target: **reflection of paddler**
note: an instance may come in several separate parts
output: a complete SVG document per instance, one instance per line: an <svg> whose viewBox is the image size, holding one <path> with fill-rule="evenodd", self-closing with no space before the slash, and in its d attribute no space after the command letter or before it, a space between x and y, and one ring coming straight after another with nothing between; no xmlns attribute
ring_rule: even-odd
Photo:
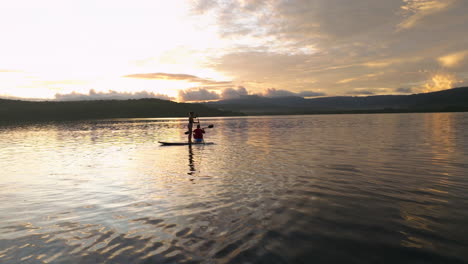
<svg viewBox="0 0 468 264"><path fill-rule="evenodd" d="M189 116L188 131L188 143L192 143L192 135L193 123L200 123L196 121L195 120L196 116L194 112L189 112Z"/></svg>
<svg viewBox="0 0 468 264"><path fill-rule="evenodd" d="M192 175L195 174L196 171L194 161L194 156L193 152L192 147L193 146L189 145L189 156L188 154L189 158L189 170L188 175ZM193 181L193 179L190 180Z"/></svg>

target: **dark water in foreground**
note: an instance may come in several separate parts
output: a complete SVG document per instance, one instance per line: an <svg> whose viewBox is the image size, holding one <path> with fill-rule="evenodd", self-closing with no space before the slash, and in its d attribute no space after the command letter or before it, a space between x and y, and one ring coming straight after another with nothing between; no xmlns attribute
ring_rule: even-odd
<svg viewBox="0 0 468 264"><path fill-rule="evenodd" d="M216 145L160 147L157 140L180 140L184 138L184 121L176 119L160 119L120 120L0 126L0 263L332 263L467 263L468 257L468 113L450 113L446 114L395 114L261 117L204 119L202 123L215 125L206 135L207 141L214 141Z"/></svg>

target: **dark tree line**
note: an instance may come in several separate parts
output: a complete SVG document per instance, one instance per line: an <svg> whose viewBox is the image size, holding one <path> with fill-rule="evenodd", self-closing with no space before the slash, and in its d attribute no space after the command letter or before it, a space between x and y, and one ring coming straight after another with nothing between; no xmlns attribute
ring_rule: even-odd
<svg viewBox="0 0 468 264"><path fill-rule="evenodd" d="M76 101L58 102L54 101L36 102L13 100L0 100L0 120L13 121L30 120L66 120L89 119L118 118L142 118L165 117L185 117L189 111L193 111L202 116L226 116L239 115L239 113L228 111L224 111L211 107L200 104L180 103L157 99L139 99L135 100L111 100L89 101Z"/></svg>

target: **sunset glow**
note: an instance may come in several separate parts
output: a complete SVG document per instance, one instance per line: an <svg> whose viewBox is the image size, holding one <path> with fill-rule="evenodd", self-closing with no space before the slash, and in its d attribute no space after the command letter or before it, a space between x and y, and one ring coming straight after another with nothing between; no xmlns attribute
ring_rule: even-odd
<svg viewBox="0 0 468 264"><path fill-rule="evenodd" d="M457 82L456 78L452 75L448 74L437 74L433 76L431 80L426 83L423 87L422 92L432 92L449 89L453 87Z"/></svg>
<svg viewBox="0 0 468 264"><path fill-rule="evenodd" d="M77 94L90 97L92 93L121 93L123 98L138 94L179 101L187 101L192 98L203 99L204 94L222 99L224 90L243 88L247 94L270 94L274 91L296 95L306 94L347 95L392 94L403 87L414 92L447 89L468 84L468 63L466 30L468 5L462 0L398 0L384 1L362 0L349 5L335 5L326 0L306 1L192 1L178 0L170 1L48 0L43 1L21 0L17 1L3 1L0 5L0 28L2 35L0 46L0 98L59 99L68 94ZM433 78L427 82L428 72ZM438 74L443 67L445 75Z"/></svg>

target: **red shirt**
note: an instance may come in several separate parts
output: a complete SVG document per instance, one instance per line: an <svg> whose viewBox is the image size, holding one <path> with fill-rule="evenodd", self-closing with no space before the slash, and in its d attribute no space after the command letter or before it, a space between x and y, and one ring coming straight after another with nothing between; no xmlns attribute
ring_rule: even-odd
<svg viewBox="0 0 468 264"><path fill-rule="evenodd" d="M202 129L200 128L196 128L198 129L193 130L193 137L196 139L203 139L203 133L204 133L206 132Z"/></svg>

